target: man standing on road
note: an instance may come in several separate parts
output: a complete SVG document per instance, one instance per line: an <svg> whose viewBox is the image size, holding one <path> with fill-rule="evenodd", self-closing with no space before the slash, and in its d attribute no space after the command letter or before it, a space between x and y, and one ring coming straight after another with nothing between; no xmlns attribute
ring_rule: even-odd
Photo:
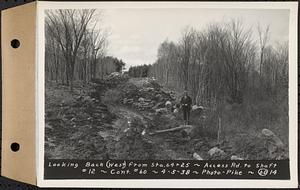
<svg viewBox="0 0 300 190"><path fill-rule="evenodd" d="M191 110L192 100L190 96L189 98L187 91L185 91L183 97L181 99L180 104L181 102L181 106L183 113L184 125L190 124L189 123L190 112Z"/></svg>

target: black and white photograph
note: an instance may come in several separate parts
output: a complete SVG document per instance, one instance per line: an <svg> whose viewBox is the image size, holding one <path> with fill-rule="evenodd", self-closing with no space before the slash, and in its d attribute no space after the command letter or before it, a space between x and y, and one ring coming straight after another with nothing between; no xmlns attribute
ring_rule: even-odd
<svg viewBox="0 0 300 190"><path fill-rule="evenodd" d="M45 27L45 119L46 123L45 150L45 157L55 159L88 159L187 160L191 159L202 160L210 159L241 160L288 159L288 134L289 128L288 105L288 28L289 10L184 10L152 9L148 10L78 9L46 10Z"/></svg>
<svg viewBox="0 0 300 190"><path fill-rule="evenodd" d="M291 131L290 77L291 57L291 10L287 8L251 8L206 7L177 4L171 8L165 5L160 7L158 3L130 7L126 2L124 6L88 6L43 8L44 19L41 26L44 34L43 57L44 119L43 138L45 177L52 179L64 179L63 169L67 168L71 177L66 179L107 179L121 178L148 179L157 179L156 174L166 174L167 178L184 178L199 179L203 178L221 179L290 179L291 157ZM174 171L161 168L176 167L186 167L186 170ZM188 170L189 166L205 168L199 171ZM252 170L245 173L239 169L248 167ZM104 167L121 169L117 171L110 170L107 172ZM138 167L133 170L125 170L126 167ZM220 172L216 168L228 169ZM80 174L75 174L76 167ZM144 167L150 170L139 170ZM136 177L137 173L143 177ZM97 176L100 172L102 177Z"/></svg>

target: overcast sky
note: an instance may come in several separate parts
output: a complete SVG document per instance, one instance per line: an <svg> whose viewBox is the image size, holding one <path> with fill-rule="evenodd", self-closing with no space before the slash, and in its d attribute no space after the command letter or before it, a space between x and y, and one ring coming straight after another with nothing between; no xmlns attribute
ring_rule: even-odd
<svg viewBox="0 0 300 190"><path fill-rule="evenodd" d="M289 16L289 10L273 10L223 9L106 9L104 13L104 17L102 21L105 27L109 28L110 32L109 40L108 55L111 55L123 60L126 64L127 69L131 66L145 64L151 64L156 60L157 52L160 43L161 43L166 39L176 41L179 39L183 28L188 25L200 30L205 29L207 24L213 22L223 22L235 18L242 19L243 23L246 28L253 27L253 39L257 39L257 23L259 22L264 29L268 24L270 27L271 43L286 41L288 40Z"/></svg>

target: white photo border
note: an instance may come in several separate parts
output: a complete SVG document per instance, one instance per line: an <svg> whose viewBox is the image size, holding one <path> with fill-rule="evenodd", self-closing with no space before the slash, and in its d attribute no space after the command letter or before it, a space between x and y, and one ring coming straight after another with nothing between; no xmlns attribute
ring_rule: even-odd
<svg viewBox="0 0 300 190"><path fill-rule="evenodd" d="M36 141L37 147L36 151L37 159L37 185L40 187L80 187L93 188L97 187L110 188L199 188L240 188L244 187L251 188L295 188L298 184L297 168L298 154L298 89L298 62L297 49L298 34L297 28L298 2L86 2L57 2L37 1L37 35L36 54L37 60L36 79ZM45 48L44 13L46 9L88 9L91 8L158 8L201 8L224 9L290 9L289 24L289 138L290 180L269 180L219 179L163 179L159 180L153 179L122 179L72 180L44 180L44 139L45 135L44 130L45 122L44 118L45 108L44 102L45 93L44 84Z"/></svg>

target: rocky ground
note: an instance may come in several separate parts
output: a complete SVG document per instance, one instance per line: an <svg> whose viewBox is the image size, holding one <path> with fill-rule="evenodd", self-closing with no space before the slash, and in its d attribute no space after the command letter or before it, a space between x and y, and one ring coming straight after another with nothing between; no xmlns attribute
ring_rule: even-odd
<svg viewBox="0 0 300 190"><path fill-rule="evenodd" d="M286 159L288 154L287 150L281 140L270 130L257 131L253 134L237 133L227 138L217 141L217 134L206 125L209 114L204 107L194 105L191 116L192 125L186 126L182 125L181 113L178 107L178 93L167 91L153 79L147 78L134 79L114 73L102 80L98 79L88 84L76 84L72 92L67 87L47 82L46 87L46 96L45 157L55 159L158 159L167 160L194 159L198 160L207 159Z"/></svg>

